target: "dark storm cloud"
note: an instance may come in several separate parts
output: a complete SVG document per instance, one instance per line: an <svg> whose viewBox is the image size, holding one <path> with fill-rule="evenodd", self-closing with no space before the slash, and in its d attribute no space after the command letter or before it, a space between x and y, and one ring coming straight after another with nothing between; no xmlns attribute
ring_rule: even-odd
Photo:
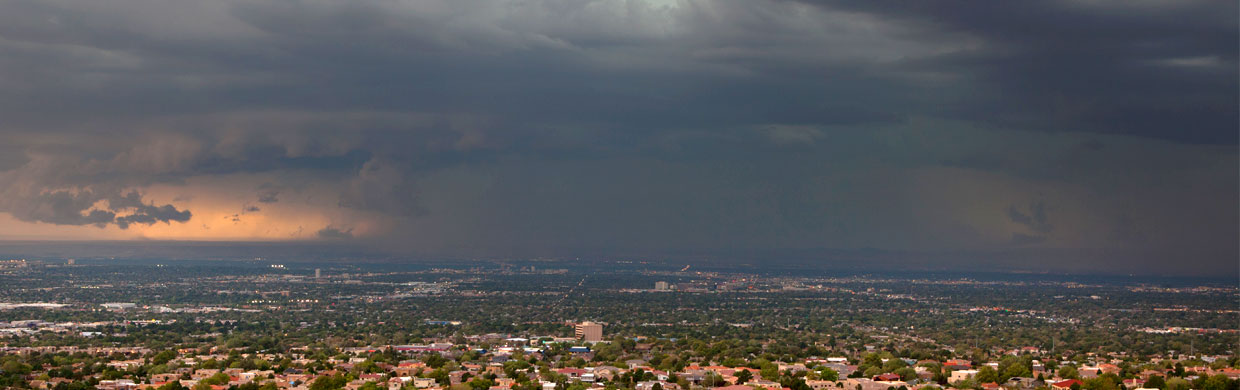
<svg viewBox="0 0 1240 390"><path fill-rule="evenodd" d="M10 212L19 220L64 225L93 225L101 227L112 224L124 230L132 224L153 224L159 222L184 222L190 220L191 214L188 210L179 210L171 205L156 206L142 203L140 195L135 191L122 195L118 193L103 193L88 190L76 192L62 191L45 192L20 201L21 209ZM100 202L106 202L106 206L99 208L94 207Z"/></svg>
<svg viewBox="0 0 1240 390"><path fill-rule="evenodd" d="M156 206L150 205L145 205L136 208L133 214L117 218L115 222L120 228L125 229L131 224L152 224L158 222L185 222L190 219L191 213L187 210L178 210L171 205Z"/></svg>
<svg viewBox="0 0 1240 390"><path fill-rule="evenodd" d="M506 7L481 2L427 3L384 6L379 3L321 4L268 3L239 4L219 12L237 26L214 41L191 40L201 27L190 21L182 34L156 35L164 26L131 25L118 10L98 10L99 15L38 3L15 3L14 26L32 26L16 36L47 46L42 50L17 52L32 63L54 61L55 68L42 67L16 86L29 96L60 101L88 115L149 115L272 106L330 109L420 110L492 117L512 129L499 137L516 141L548 125L587 124L626 131L684 126L779 122L848 123L895 119L888 111L873 108L881 104L908 105L887 79L853 77L871 57L886 58L920 47L913 43L866 38L864 21L846 27L857 42L822 31L826 14L782 4L703 4L676 13L635 5L626 18L615 19L614 10L575 6L532 5L504 19L491 14ZM105 85L141 93L105 99L100 90L55 76L65 73L85 73ZM47 122L46 107L14 99L12 113L23 121ZM185 11L150 4L143 12L181 20ZM62 53L61 40L85 44L96 51ZM137 74L151 66L178 66L176 73ZM59 60L72 54L102 63L95 65ZM824 89L851 96L845 102L821 94ZM830 43L831 51L806 51ZM475 23L445 24L454 18ZM177 91L194 91L192 100Z"/></svg>
<svg viewBox="0 0 1240 390"><path fill-rule="evenodd" d="M83 212L90 208L99 198L92 193L74 194L64 191L58 191L45 194L35 199L26 213L15 214L20 220L77 225L90 224L102 226L115 221L115 213L103 210L93 210L83 216Z"/></svg>
<svg viewBox="0 0 1240 390"><path fill-rule="evenodd" d="M1179 142L1233 144L1237 142L1238 105L1237 48L1240 44L1236 2L1194 1L1058 1L971 4L966 7L944 2L904 2L876 1L858 2L810 1L821 6L847 8L979 37L984 41L976 48L914 61L908 65L918 71L950 73L974 81L979 99L955 114L1021 128L1051 131L1089 131L1146 136Z"/></svg>
<svg viewBox="0 0 1240 390"><path fill-rule="evenodd" d="M474 113L505 124L504 141L517 142L552 125L590 125L627 132L775 123L848 124L900 121L916 115L964 118L1032 130L1134 134L1187 142L1235 143L1236 27L1234 5L1207 2L1037 2L956 7L937 3L848 2L692 2L673 10L633 3L626 8L532 2L521 8L467 1L451 3L232 3L196 8L128 2L145 16L165 18L164 22L133 23L124 6L96 10L59 7L56 3L12 2L6 36L25 45L7 45L16 69L29 69L15 84L25 93L92 115L210 112L260 106ZM13 99L11 117L46 122L46 106ZM120 99L95 96L103 91L64 73L127 90ZM167 25L199 15L224 27L186 21L184 28ZM64 44L84 45L92 50L68 50ZM161 66L153 78L142 71Z"/></svg>
<svg viewBox="0 0 1240 390"><path fill-rule="evenodd" d="M255 182L227 189L263 206L264 215L308 202L311 188L326 187L331 227L305 226L321 238L353 237L404 250L506 255L549 248L605 252L637 248L650 253L689 249L708 253L869 247L944 254L998 250L1140 247L1164 257L1194 249L1205 266L1230 267L1236 258L1237 28L1235 2L1157 1L1057 1L983 4L803 1L504 1L266 2L226 1L186 4L138 0L99 2L15 1L0 3L0 115L5 120L0 147L0 210L22 221L101 226L186 221L191 211L154 203L131 190L156 184L177 185L199 177L258 177ZM1134 267L1160 261L1151 254Z"/></svg>

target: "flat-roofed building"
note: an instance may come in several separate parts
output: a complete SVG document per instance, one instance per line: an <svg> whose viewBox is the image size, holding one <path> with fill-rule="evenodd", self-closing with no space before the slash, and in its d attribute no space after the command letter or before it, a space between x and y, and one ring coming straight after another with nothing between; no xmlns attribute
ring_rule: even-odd
<svg viewBox="0 0 1240 390"><path fill-rule="evenodd" d="M594 322L587 321L577 324L575 327L575 337L587 342L597 342L602 341L602 325Z"/></svg>

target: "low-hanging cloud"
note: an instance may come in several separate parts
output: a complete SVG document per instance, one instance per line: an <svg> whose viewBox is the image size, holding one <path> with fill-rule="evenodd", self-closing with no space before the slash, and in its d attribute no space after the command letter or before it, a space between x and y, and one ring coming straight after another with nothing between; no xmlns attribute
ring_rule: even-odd
<svg viewBox="0 0 1240 390"><path fill-rule="evenodd" d="M257 194L257 201L261 203L277 203L279 199L280 190L275 188L260 188Z"/></svg>
<svg viewBox="0 0 1240 390"><path fill-rule="evenodd" d="M340 195L339 206L342 207L387 215L393 215L401 217L413 217L425 213L417 196L417 191L412 178L407 176L403 167L393 160L378 158L366 162Z"/></svg>
<svg viewBox="0 0 1240 390"><path fill-rule="evenodd" d="M60 191L46 192L23 198L12 198L0 203L6 207L10 214L23 221L47 223L58 225L92 225L100 227L114 225L125 230L132 224L152 224L160 222L187 222L192 214L187 210L179 210L171 205L158 206L142 203L140 195L136 192L130 192L123 195L119 193L103 193L90 190L81 191ZM101 207L96 206L101 202L106 203Z"/></svg>
<svg viewBox="0 0 1240 390"><path fill-rule="evenodd" d="M319 238L328 239L348 239L353 238L352 228L343 228L331 226L323 228L316 232L316 236Z"/></svg>

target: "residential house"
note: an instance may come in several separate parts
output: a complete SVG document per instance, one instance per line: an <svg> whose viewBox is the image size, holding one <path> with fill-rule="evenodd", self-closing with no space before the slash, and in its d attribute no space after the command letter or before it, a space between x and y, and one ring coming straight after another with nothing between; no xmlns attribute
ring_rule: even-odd
<svg viewBox="0 0 1240 390"><path fill-rule="evenodd" d="M979 370L965 369L951 371L949 379L949 383L956 383L965 381L969 380L973 378L978 374Z"/></svg>

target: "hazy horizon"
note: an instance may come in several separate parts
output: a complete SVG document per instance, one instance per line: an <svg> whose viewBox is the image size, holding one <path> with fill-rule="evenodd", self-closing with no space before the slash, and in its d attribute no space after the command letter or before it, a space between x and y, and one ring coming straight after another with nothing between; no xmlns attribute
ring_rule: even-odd
<svg viewBox="0 0 1240 390"><path fill-rule="evenodd" d="M638 262L677 268L690 264L697 270L721 269L760 272L767 270L792 271L803 270L826 274L925 274L966 276L987 274L1100 277L1132 277L1142 281L1208 281L1218 283L1240 283L1240 274L1230 269L1133 270L1123 267L1123 263L1102 257L1074 266L1066 266L1064 261L1049 261L1073 255L1068 253L939 253L886 251L872 248L853 250L820 248L749 251L687 250L653 253L555 248L541 248L536 252L510 249L507 255L468 255L458 251L414 253L403 249L383 248L363 243L268 241L231 242L223 241L174 241L160 240L138 241L0 241L0 258L25 259L57 264L68 259L152 263L186 261L215 261L339 265L421 265L432 264L462 266L517 263L577 264L586 267L600 267L617 262L631 263ZM987 267L976 267L981 262L987 263Z"/></svg>

